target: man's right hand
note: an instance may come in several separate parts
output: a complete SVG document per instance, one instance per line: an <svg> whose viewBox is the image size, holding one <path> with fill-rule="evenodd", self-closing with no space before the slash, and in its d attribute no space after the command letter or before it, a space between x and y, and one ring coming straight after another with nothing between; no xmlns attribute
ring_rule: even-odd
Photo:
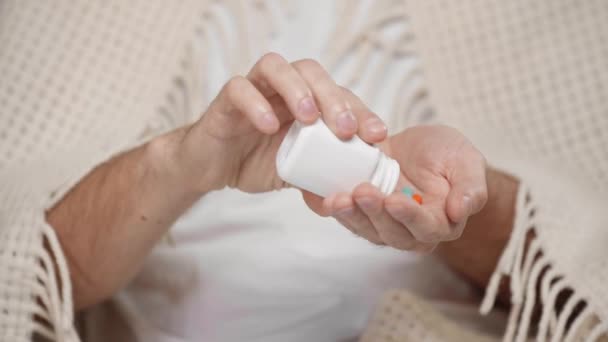
<svg viewBox="0 0 608 342"><path fill-rule="evenodd" d="M227 186L247 192L263 192L281 188L285 184L276 174L275 157L281 142L291 123L295 120L308 124L313 123L320 115L337 137L347 139L357 134L367 143L378 143L386 138L387 129L379 117L368 109L359 98L337 84L320 64L312 60L301 60L290 64L278 54L270 53L261 58L245 77L237 76L228 81L201 119L187 129L176 150L175 162L182 170L186 179L193 180L193 186L202 193Z"/></svg>

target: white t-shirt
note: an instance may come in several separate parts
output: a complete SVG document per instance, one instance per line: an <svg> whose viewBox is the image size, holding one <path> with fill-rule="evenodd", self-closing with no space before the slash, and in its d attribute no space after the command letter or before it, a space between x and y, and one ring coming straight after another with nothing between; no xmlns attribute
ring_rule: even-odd
<svg viewBox="0 0 608 342"><path fill-rule="evenodd" d="M160 244L146 261L141 273L126 290L122 291L114 300L122 316L140 341L256 341L273 342L346 341L355 340L364 328L376 302L384 291L403 286L434 300L448 314L475 317L475 295L467 285L439 265L406 252L375 246L355 236L332 219L319 217L307 208L296 189L251 196L231 189L207 195L176 223L171 232L175 245ZM295 16L282 20L280 34L272 40L272 50L281 53L288 59L311 58L320 59L331 29L335 10L333 1L314 0L293 2ZM383 84L384 89L372 100L366 99L373 109L386 119L390 107L388 99L397 82L387 76ZM416 61L412 57L393 64L390 74L398 78ZM229 76L218 69L210 86L217 91ZM210 55L211 62L219 60L221 56Z"/></svg>

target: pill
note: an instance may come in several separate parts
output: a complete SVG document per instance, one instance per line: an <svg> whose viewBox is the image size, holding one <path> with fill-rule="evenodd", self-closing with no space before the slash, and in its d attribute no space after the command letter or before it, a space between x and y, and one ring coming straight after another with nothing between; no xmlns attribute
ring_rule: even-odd
<svg viewBox="0 0 608 342"><path fill-rule="evenodd" d="M414 193L413 194L413 190L409 187L405 187L402 189L402 193L408 196L408 197L412 197Z"/></svg>
<svg viewBox="0 0 608 342"><path fill-rule="evenodd" d="M422 199L421 195L417 194L413 194L415 195L412 195L412 199L413 199L420 204L422 204Z"/></svg>

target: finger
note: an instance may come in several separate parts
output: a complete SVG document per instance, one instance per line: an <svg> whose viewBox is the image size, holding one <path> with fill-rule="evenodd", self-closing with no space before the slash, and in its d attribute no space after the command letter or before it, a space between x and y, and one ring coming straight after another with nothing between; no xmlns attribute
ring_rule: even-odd
<svg viewBox="0 0 608 342"><path fill-rule="evenodd" d="M301 190L302 196L305 202L310 209L314 212L323 217L331 216L331 210L324 206L323 203L324 199L321 197L311 192L305 190Z"/></svg>
<svg viewBox="0 0 608 342"><path fill-rule="evenodd" d="M252 83L245 78L240 76L234 77L225 84L217 98L211 106L209 111L216 111L222 114L218 118L225 117L222 115L233 115L237 112L242 114L260 131L267 134L272 134L277 132L279 128L279 122L270 104L267 100L257 89Z"/></svg>
<svg viewBox="0 0 608 342"><path fill-rule="evenodd" d="M342 87L345 96L351 105L354 114L359 124L358 135L365 141L371 144L383 141L387 136L387 127L381 119L373 112L367 106L358 96L348 89Z"/></svg>
<svg viewBox="0 0 608 342"><path fill-rule="evenodd" d="M326 205L331 208L332 214L336 219L355 234L360 236L375 244L384 244L381 238L366 215L355 205L350 194L342 193L329 198Z"/></svg>
<svg viewBox="0 0 608 342"><path fill-rule="evenodd" d="M461 153L449 163L448 167L447 178L451 185L451 189L447 197L446 209L448 216L452 222L463 222L470 216L480 211L485 205L487 201L486 164L485 160L481 154L471 146L467 152Z"/></svg>
<svg viewBox="0 0 608 342"><path fill-rule="evenodd" d="M269 53L262 57L254 66L247 77L262 92L264 96L269 97L276 93L281 96L296 119L306 123L311 123L315 121L319 115L319 110L315 102L312 91L296 69L281 56L275 53Z"/></svg>
<svg viewBox="0 0 608 342"><path fill-rule="evenodd" d="M369 219L384 242L395 248L403 250L413 250L417 244L414 238L404 225L394 219L384 210L382 194L376 188L370 184L366 183L359 186L353 191L353 196L358 206Z"/></svg>
<svg viewBox="0 0 608 342"><path fill-rule="evenodd" d="M287 105L280 95L276 94L269 97L265 97L270 104L276 116L279 120L281 126L287 123L293 122L295 118L294 117Z"/></svg>
<svg viewBox="0 0 608 342"><path fill-rule="evenodd" d="M316 61L310 59L306 59L292 63L292 64L309 86L320 107L324 121L333 132L341 139L348 139L357 133L358 127L357 120L353 112L352 105L344 95L342 88L336 84L327 71Z"/></svg>
<svg viewBox="0 0 608 342"><path fill-rule="evenodd" d="M441 215L434 215L430 209L417 203L412 199L402 194L395 193L385 198L384 203L386 209L390 216L408 228L408 229L417 241L428 243L437 243L452 238L453 231L446 219L441 220Z"/></svg>

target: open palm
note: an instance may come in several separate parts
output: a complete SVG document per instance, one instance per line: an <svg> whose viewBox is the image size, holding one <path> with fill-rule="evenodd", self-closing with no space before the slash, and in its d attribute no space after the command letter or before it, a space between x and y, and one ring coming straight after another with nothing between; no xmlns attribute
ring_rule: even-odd
<svg viewBox="0 0 608 342"><path fill-rule="evenodd" d="M443 126L416 126L391 137L378 145L384 152L399 162L401 169L401 178L398 185L398 191L388 196L383 196L378 189L369 184L362 184L355 189L352 194L335 194L324 199L309 193L304 194L305 202L320 215L331 215L356 234L378 244L385 244L401 249L425 252L433 249L438 242L455 239L461 235L468 217L481 210L487 199L485 175L485 159L464 136L454 129ZM423 197L423 204L418 203L399 191L408 186Z"/></svg>

